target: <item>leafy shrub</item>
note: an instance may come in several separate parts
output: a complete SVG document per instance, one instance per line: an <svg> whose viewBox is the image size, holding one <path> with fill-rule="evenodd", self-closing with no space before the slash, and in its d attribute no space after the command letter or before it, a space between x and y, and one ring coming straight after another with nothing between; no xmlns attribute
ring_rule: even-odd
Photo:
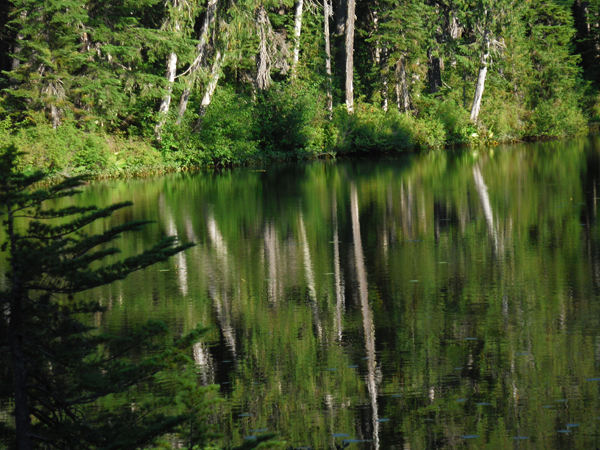
<svg viewBox="0 0 600 450"><path fill-rule="evenodd" d="M576 135L587 131L587 122L580 109L575 105L571 105L558 99L553 101L543 101L539 103L533 112L531 118L531 128L530 135L537 137L560 137Z"/></svg>
<svg viewBox="0 0 600 450"><path fill-rule="evenodd" d="M379 107L357 102L355 114L349 115L345 105L338 106L334 111L332 124L335 131L333 137L335 138L331 144L334 150L341 152L363 151L361 152L377 151L381 152L404 151L413 148L415 144L413 133L413 119L406 115L402 115L393 110L386 113Z"/></svg>
<svg viewBox="0 0 600 450"><path fill-rule="evenodd" d="M218 88L205 115L198 124L198 115L189 118L189 123L176 128L186 131L179 135L175 135L174 142L169 148L162 148L166 161L171 161L181 167L200 167L212 164L231 164L243 162L254 157L258 150L256 135L255 108L251 98L247 95L236 93L232 87L220 87ZM195 127L195 131L190 130Z"/></svg>
<svg viewBox="0 0 600 450"><path fill-rule="evenodd" d="M291 153L302 156L318 153L324 148L325 137L323 132L324 120L322 114L324 110L317 86L296 81L288 84L280 83L276 84L270 89L259 94L256 108L258 133L262 148L267 154L276 153Z"/></svg>
<svg viewBox="0 0 600 450"><path fill-rule="evenodd" d="M442 148L446 143L447 133L443 122L439 117L431 116L427 116L415 120L414 138L417 145L422 148Z"/></svg>
<svg viewBox="0 0 600 450"><path fill-rule="evenodd" d="M117 174L125 171L136 173L153 169L158 169L161 165L160 154L148 145L139 141L126 140L120 137L89 133L67 123L54 130L49 123L41 123L34 126L17 128L11 131L11 124L7 120L0 122L0 136L5 143L12 143L24 150L25 154L20 157L18 167L22 170L40 170L46 173L56 173L69 176L82 173L103 174Z"/></svg>

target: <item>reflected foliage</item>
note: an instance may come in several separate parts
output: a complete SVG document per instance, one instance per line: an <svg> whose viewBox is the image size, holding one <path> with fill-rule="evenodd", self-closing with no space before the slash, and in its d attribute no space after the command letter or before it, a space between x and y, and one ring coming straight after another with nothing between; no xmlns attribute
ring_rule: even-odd
<svg viewBox="0 0 600 450"><path fill-rule="evenodd" d="M600 287L600 240L597 224L598 184L600 180L600 138L421 155L397 159L330 161L247 170L223 171L89 185L84 194L90 203L104 205L132 198L136 208L116 211L111 221L133 220L151 215L160 217L158 229L144 229L123 243L124 254L134 254L161 235L178 235L199 245L146 272L93 292L106 311L95 316L96 325L105 330L122 332L151 318L165 320L174 331L210 326L205 342L193 347L203 384L219 383L222 399L213 418L223 433L223 445L239 445L278 431L291 447L341 448L347 444L369 449L440 448L455 446L501 449L516 445L548 449L597 447L600 367L599 305Z"/></svg>

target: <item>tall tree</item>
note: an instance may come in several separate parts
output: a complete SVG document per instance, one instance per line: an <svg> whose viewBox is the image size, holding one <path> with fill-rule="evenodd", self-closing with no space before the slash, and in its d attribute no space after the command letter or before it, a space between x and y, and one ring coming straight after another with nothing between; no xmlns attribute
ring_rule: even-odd
<svg viewBox="0 0 600 450"><path fill-rule="evenodd" d="M355 23L355 0L346 0L347 4L347 11L345 33L345 50L346 54L345 67L345 94L347 111L351 114L354 112L354 88L353 84L354 72L354 45Z"/></svg>
<svg viewBox="0 0 600 450"><path fill-rule="evenodd" d="M470 121L477 123L488 70L490 55L493 50L500 50L505 47L504 40L502 37L502 33L509 17L515 0L477 0L473 5L469 5L470 13L470 17L476 42L479 49L479 67L473 102L471 110Z"/></svg>
<svg viewBox="0 0 600 450"><path fill-rule="evenodd" d="M296 76L297 66L299 60L300 48L300 38L301 34L302 22L303 8L304 0L297 0L294 10L294 48L292 66L292 76Z"/></svg>
<svg viewBox="0 0 600 450"><path fill-rule="evenodd" d="M331 0L324 0L324 28L325 50L325 59L326 81L326 87L327 103L326 107L329 116L331 120L333 106L332 87L331 53L330 34L329 20L332 14Z"/></svg>
<svg viewBox="0 0 600 450"><path fill-rule="evenodd" d="M0 155L0 201L6 237L1 249L8 252L7 283L0 292L2 338L10 353L10 361L3 359L2 364L10 364L13 376L16 448L28 450L44 445L60 448L135 448L186 420L185 416L165 417L141 406L110 411L99 408L98 400L110 394L130 405L127 394L131 387L148 381L152 375L166 368L173 358L187 351L202 331L194 331L154 357L135 363L132 355L141 348L151 348L166 336L166 329L161 323L149 323L126 338L94 332L81 318L90 313L103 311L98 303L73 297L78 293L125 278L129 274L169 258L194 244L177 244L176 237L168 237L141 254L94 269L89 266L114 256L119 250L109 245L124 233L139 230L149 222L133 221L110 228L100 234L88 234L87 226L109 216L132 203L120 203L105 208L68 206L55 209L51 202L76 195L84 179L76 176L50 188L31 188L46 177L42 174L22 175L15 171L16 161L20 154L11 146Z"/></svg>
<svg viewBox="0 0 600 450"><path fill-rule="evenodd" d="M186 83L180 101L177 123L180 124L186 112L189 99L192 89L197 79L199 69L201 68L206 56L209 39L209 33L215 21L218 3L218 0L208 0L204 14L198 42L196 46L196 52L194 60L187 70L181 76L186 76Z"/></svg>
<svg viewBox="0 0 600 450"><path fill-rule="evenodd" d="M394 74L394 82L397 107L400 112L407 112L410 108L410 92L407 73L407 67L425 57L422 42L428 40L423 22L425 18L425 3L421 0L402 0L401 2L393 1L385 1L381 15L380 34L381 45L385 47L388 54L386 70Z"/></svg>

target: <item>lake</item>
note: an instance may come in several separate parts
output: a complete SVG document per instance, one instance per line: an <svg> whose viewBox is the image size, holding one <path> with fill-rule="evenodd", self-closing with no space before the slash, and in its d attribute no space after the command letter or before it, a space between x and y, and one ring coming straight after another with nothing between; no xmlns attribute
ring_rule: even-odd
<svg viewBox="0 0 600 450"><path fill-rule="evenodd" d="M90 184L76 202L102 205L131 199L135 206L118 212L111 220L112 225L131 219L151 219L157 222L119 242L125 256L140 251L167 234L198 245L174 258L93 293L109 310L93 317L97 327L120 332L149 319L164 319L174 330L182 332L200 324L210 328L204 340L193 348L201 384L218 384L223 399L214 418L226 444L238 444L268 431L277 432L293 448L385 450L390 449L487 448L587 449L600 447L600 232L596 215L600 196L600 137L569 141L458 150L392 158L321 161L106 182ZM111 223L97 224L96 232Z"/></svg>

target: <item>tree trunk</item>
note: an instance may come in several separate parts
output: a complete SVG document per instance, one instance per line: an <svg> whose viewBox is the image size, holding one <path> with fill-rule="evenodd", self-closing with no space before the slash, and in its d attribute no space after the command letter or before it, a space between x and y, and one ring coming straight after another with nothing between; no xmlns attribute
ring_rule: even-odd
<svg viewBox="0 0 600 450"><path fill-rule="evenodd" d="M156 139L160 142L161 138L162 129L167 120L171 99L172 86L175 80L178 56L175 52L169 54L167 62L166 78L168 83L167 92L163 97L159 109L159 118L154 130Z"/></svg>
<svg viewBox="0 0 600 450"><path fill-rule="evenodd" d="M396 87L397 105L400 112L408 113L410 109L410 100L406 77L406 70L404 56L397 61L395 70L396 74Z"/></svg>
<svg viewBox="0 0 600 450"><path fill-rule="evenodd" d="M27 390L28 374L25 355L23 353L23 326L22 311L23 293L18 275L20 262L13 259L12 284L9 294L8 329L8 341L13 364L14 382L14 409L17 446L17 450L29 450L33 449L31 434L32 436L29 402ZM8 218L6 222L8 226L7 232L11 250L17 246L12 207L8 206L6 211Z"/></svg>
<svg viewBox="0 0 600 450"><path fill-rule="evenodd" d="M428 72L429 85L431 94L434 94L438 92L442 85L440 59L439 57L433 56L433 52L430 48L428 51L428 61L429 65Z"/></svg>
<svg viewBox="0 0 600 450"><path fill-rule="evenodd" d="M382 108L386 113L389 107L388 102L388 77L389 73L388 62L388 54L387 49L388 48L384 47L381 52L381 90L382 104Z"/></svg>
<svg viewBox="0 0 600 450"><path fill-rule="evenodd" d="M194 128L195 133L201 130L202 121L211 102L219 80L220 76L220 68L222 60L222 56L221 51L218 50L215 57L211 70L211 77L202 100L201 105L199 109L199 117Z"/></svg>
<svg viewBox="0 0 600 450"><path fill-rule="evenodd" d="M336 78L340 80L340 85L344 85L345 75L345 59L346 55L345 48L345 36L347 16L347 0L337 0L335 8L335 32L334 36L335 56L335 66L334 66ZM331 0L330 6L333 6L333 0Z"/></svg>
<svg viewBox="0 0 600 450"><path fill-rule="evenodd" d="M180 100L178 116L176 123L178 125L180 124L187 109L190 94L196 79L198 70L200 68L207 47L209 31L215 19L218 0L209 0L202 25L199 42L196 47L196 57L194 61L187 70L188 76L185 87Z"/></svg>
<svg viewBox="0 0 600 450"><path fill-rule="evenodd" d="M346 52L346 63L345 67L346 79L345 85L346 99L346 104L349 115L354 112L353 93L353 60L354 38L355 14L355 0L347 0L346 38L345 42Z"/></svg>
<svg viewBox="0 0 600 450"><path fill-rule="evenodd" d="M485 30L484 35L483 47L481 57L479 73L475 93L470 119L472 123L477 123L479 113L483 94L488 67L488 60L490 53L490 34L489 30Z"/></svg>
<svg viewBox="0 0 600 450"><path fill-rule="evenodd" d="M325 51L326 55L325 64L327 80L326 81L327 103L326 107L329 115L329 119L332 120L332 107L333 103L332 96L332 82L331 59L330 33L329 26L329 19L332 14L330 0L324 0L324 23L325 45Z"/></svg>
<svg viewBox="0 0 600 450"><path fill-rule="evenodd" d="M292 77L296 77L297 65L299 60L300 42L302 20L303 8L303 0L298 0L295 7L294 30L294 50L292 66Z"/></svg>
<svg viewBox="0 0 600 450"><path fill-rule="evenodd" d="M256 86L258 90L264 90L268 88L271 82L270 75L270 56L267 47L267 33L269 25L269 20L265 8L261 4L257 16L257 23L259 30L259 37L260 39L258 53L256 57L256 65L257 69L256 82Z"/></svg>
<svg viewBox="0 0 600 450"><path fill-rule="evenodd" d="M172 86L175 81L178 57L176 53L172 51L167 58L167 66L165 76L167 80L167 92L163 97L159 109L159 118L154 130L156 139L160 142L161 138L162 130L167 119L171 101ZM182 4L180 0L172 0L173 7L175 11L175 18L171 17L166 20L173 23L167 23L165 28L170 29L179 35L181 28L179 17L182 8Z"/></svg>

